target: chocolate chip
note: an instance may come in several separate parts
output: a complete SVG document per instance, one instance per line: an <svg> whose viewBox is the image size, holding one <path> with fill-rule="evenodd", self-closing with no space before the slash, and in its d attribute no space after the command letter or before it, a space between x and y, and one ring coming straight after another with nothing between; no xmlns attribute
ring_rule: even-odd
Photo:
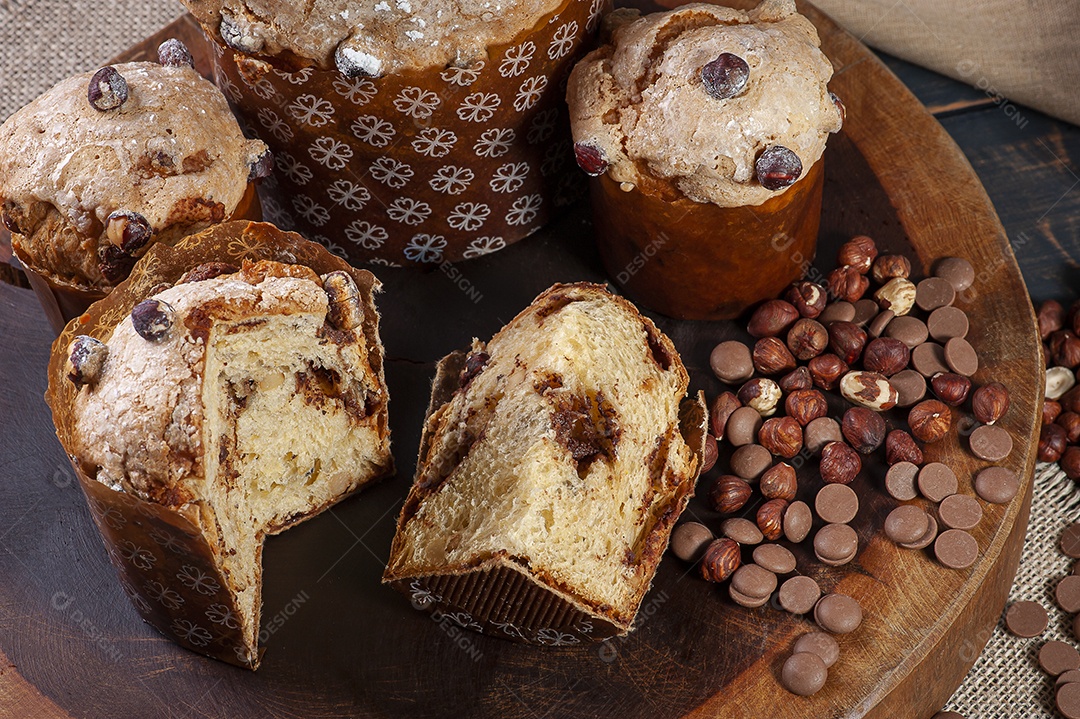
<svg viewBox="0 0 1080 719"><path fill-rule="evenodd" d="M759 544L763 541L764 537L761 531L754 522L744 518L731 518L723 522L721 526L721 535L737 542L741 545L755 545Z"/></svg>
<svg viewBox="0 0 1080 719"><path fill-rule="evenodd" d="M117 284L128 276L135 263L135 258L128 254L123 252L120 247L110 244L101 244L97 250L99 269L104 280L110 284Z"/></svg>
<svg viewBox="0 0 1080 719"><path fill-rule="evenodd" d="M1029 638L1041 635L1048 625L1048 615L1045 609L1038 603L1031 601L1016 601L1007 609L1005 616L1006 628L1017 637Z"/></svg>
<svg viewBox="0 0 1080 719"><path fill-rule="evenodd" d="M974 564L979 554L979 548L976 540L968 532L958 529L950 529L941 533L934 542L934 553L940 563L951 569L964 569Z"/></svg>
<svg viewBox="0 0 1080 719"><path fill-rule="evenodd" d="M912 350L911 359L912 364L917 371L925 377L929 378L939 373L952 371L946 361L944 347L932 342L925 342Z"/></svg>
<svg viewBox="0 0 1080 719"><path fill-rule="evenodd" d="M901 316L892 320L886 328L885 335L900 340L912 350L925 342L929 335L927 326L922 320L911 316Z"/></svg>
<svg viewBox="0 0 1080 719"><path fill-rule="evenodd" d="M714 374L722 381L728 384L737 384L750 378L755 373L750 348L741 341L726 341L717 345L710 354L710 366Z"/></svg>
<svg viewBox="0 0 1080 719"><path fill-rule="evenodd" d="M1072 682L1065 682L1057 690L1055 698L1055 703L1058 710L1066 719L1080 719L1080 683Z"/></svg>
<svg viewBox="0 0 1080 719"><path fill-rule="evenodd" d="M1067 575L1058 584L1055 589L1055 598L1059 607L1064 611L1070 614L1080 612L1080 576L1076 575Z"/></svg>
<svg viewBox="0 0 1080 719"><path fill-rule="evenodd" d="M255 158L249 166L249 171L248 180L251 181L268 177L272 172L274 164L272 152L268 149Z"/></svg>
<svg viewBox="0 0 1080 719"><path fill-rule="evenodd" d="M760 445L752 444L747 444L736 449L729 461L730 468L737 476L748 481L757 480L772 464L772 456L769 451Z"/></svg>
<svg viewBox="0 0 1080 719"><path fill-rule="evenodd" d="M838 661L840 654L839 644L831 635L824 632L816 631L801 635L793 647L793 653L808 652L818 655L829 669Z"/></svg>
<svg viewBox="0 0 1080 719"><path fill-rule="evenodd" d="M946 342L944 349L944 358L950 369L958 374L970 377L975 373L979 366L978 356L974 349L968 341L960 337L954 337Z"/></svg>
<svg viewBox="0 0 1080 719"><path fill-rule="evenodd" d="M987 467L979 472L976 476L974 485L976 493L985 501L997 504L1006 504L1016 496L1019 486L1019 480L1015 472L1005 467Z"/></svg>
<svg viewBox="0 0 1080 719"><path fill-rule="evenodd" d="M1080 682L1080 669L1076 670L1070 670L1060 675L1057 679L1055 683L1058 686L1068 683Z"/></svg>
<svg viewBox="0 0 1080 719"><path fill-rule="evenodd" d="M885 332L888 326L896 316L892 310L885 310L878 313L868 325L867 330L868 335L874 338L880 338Z"/></svg>
<svg viewBox="0 0 1080 719"><path fill-rule="evenodd" d="M809 696L819 692L826 682L828 673L825 664L818 655L807 652L792 654L785 662L781 670L781 684L789 691L799 696Z"/></svg>
<svg viewBox="0 0 1080 719"><path fill-rule="evenodd" d="M736 603L749 608L754 608L762 606L768 601L776 587L778 582L775 574L755 564L748 564L739 567L732 576L728 592Z"/></svg>
<svg viewBox="0 0 1080 719"><path fill-rule="evenodd" d="M700 559L706 548L715 537L708 528L697 522L685 522L676 527L671 536L671 547L674 554L683 561L690 562L695 562Z"/></svg>
<svg viewBox="0 0 1080 719"><path fill-rule="evenodd" d="M813 609L821 595L820 587L814 579L806 576L797 576L789 579L780 586L778 600L782 608L791 613L799 615L808 613Z"/></svg>
<svg viewBox="0 0 1080 719"><path fill-rule="evenodd" d="M120 248L123 253L133 256L148 244L154 231L146 218L138 213L126 210L118 210L111 213L106 220L106 236L112 244Z"/></svg>
<svg viewBox="0 0 1080 719"><path fill-rule="evenodd" d="M948 280L938 277L930 277L919 282L917 286L916 303L923 310L929 312L939 308L951 305L955 301L956 290Z"/></svg>
<svg viewBox="0 0 1080 719"><path fill-rule="evenodd" d="M834 322L849 322L854 319L856 312L854 304L846 301L838 301L827 305L818 318L819 323L826 326Z"/></svg>
<svg viewBox="0 0 1080 719"><path fill-rule="evenodd" d="M128 88L125 80L113 66L105 66L97 71L92 77L88 89L88 103L97 110L103 112L120 107L128 98Z"/></svg>
<svg viewBox="0 0 1080 719"><path fill-rule="evenodd" d="M904 543L899 543L899 546L906 549L920 550L925 548L934 542L938 535L938 525L937 521L932 515L928 515L928 527L926 533L920 538L914 542Z"/></svg>
<svg viewBox="0 0 1080 719"><path fill-rule="evenodd" d="M942 525L951 529L971 530L980 523L983 513L982 508L977 499L969 495L953 494L943 499L939 505L938 512Z"/></svg>
<svg viewBox="0 0 1080 719"><path fill-rule="evenodd" d="M185 44L181 41L175 38L171 38L161 43L158 47L158 58L161 65L169 67L183 67L194 68L194 60L192 55Z"/></svg>
<svg viewBox="0 0 1080 719"><path fill-rule="evenodd" d="M910 462L903 461L893 465L887 470L885 481L887 492L894 498L901 501L909 501L915 499L918 495L916 481L919 470L918 466Z"/></svg>
<svg viewBox="0 0 1080 719"><path fill-rule="evenodd" d="M948 306L938 308L931 313L927 321L927 327L932 337L939 342L947 342L954 338L965 338L969 330L969 321L966 313L955 307Z"/></svg>
<svg viewBox="0 0 1080 719"><path fill-rule="evenodd" d="M578 142L574 144L574 154L578 166L590 176L599 176L607 171L609 164L602 150L594 144L582 142Z"/></svg>
<svg viewBox="0 0 1080 719"><path fill-rule="evenodd" d="M74 338L68 347L68 353L66 365L66 377L78 388L88 384L95 384L99 379L108 355L108 346L97 339L86 335L81 335Z"/></svg>
<svg viewBox="0 0 1080 719"><path fill-rule="evenodd" d="M820 417L811 421L804 430L804 447L816 455L829 443L844 440L841 426L836 420L830 417Z"/></svg>
<svg viewBox="0 0 1080 719"><path fill-rule="evenodd" d="M981 459L992 462L998 462L1009 456L1013 447L1013 441L1011 436L1005 429L996 426L980 426L973 431L968 439L971 452Z"/></svg>
<svg viewBox="0 0 1080 719"><path fill-rule="evenodd" d="M876 301L869 299L862 299L854 302L855 315L850 321L859 326L865 326L878 315L880 309Z"/></svg>
<svg viewBox="0 0 1080 719"><path fill-rule="evenodd" d="M818 492L815 499L815 509L819 517L826 523L845 524L853 520L859 510L859 501L857 493L845 484L826 484Z"/></svg>
<svg viewBox="0 0 1080 719"><path fill-rule="evenodd" d="M854 558L858 550L858 536L854 529L845 524L827 524L817 532L814 538L814 548L815 554L820 561L830 566L840 566L848 563Z"/></svg>
<svg viewBox="0 0 1080 719"><path fill-rule="evenodd" d="M814 611L814 617L817 624L827 631L834 634L845 634L855 631L861 624L863 616L861 608L857 601L849 596L837 593L824 596L817 604Z"/></svg>
<svg viewBox="0 0 1080 719"><path fill-rule="evenodd" d="M748 82L750 71L749 67L744 59L731 53L723 53L714 60L703 66L700 74L702 83L706 92L712 97L722 100L734 97L743 92Z"/></svg>
<svg viewBox="0 0 1080 719"><path fill-rule="evenodd" d="M951 468L941 462L933 462L924 466L918 474L917 483L921 494L932 502L940 502L946 497L956 493L958 489L958 478Z"/></svg>
<svg viewBox="0 0 1080 719"><path fill-rule="evenodd" d="M765 149L757 159L755 165L756 175L760 184L767 189L775 191L788 187L798 180L802 173L802 163L798 156L791 150L780 145L772 145Z"/></svg>
<svg viewBox="0 0 1080 719"><path fill-rule="evenodd" d="M1067 671L1074 670L1080 667L1080 655L1074 647L1064 642L1058 641L1048 641L1040 649L1038 655L1038 661L1043 670L1055 677Z"/></svg>
<svg viewBox="0 0 1080 719"><path fill-rule="evenodd" d="M1074 523L1065 529L1060 540L1060 547L1062 552L1068 557L1076 559L1080 557L1080 523Z"/></svg>
<svg viewBox="0 0 1080 719"><path fill-rule="evenodd" d="M737 409L731 414L726 425L725 436L732 446L739 447L755 443L760 429L763 423L761 415L753 407L745 406Z"/></svg>
<svg viewBox="0 0 1080 719"><path fill-rule="evenodd" d="M797 544L804 541L812 527L813 519L809 506L804 502L795 500L785 511L783 519L783 527L784 535L787 540Z"/></svg>
<svg viewBox="0 0 1080 719"><path fill-rule="evenodd" d="M908 369L889 377L890 384L897 390L899 407L910 407L922 400L925 396L927 387L926 378L916 370Z"/></svg>
<svg viewBox="0 0 1080 719"><path fill-rule="evenodd" d="M962 292L967 289L973 284L975 277L975 272L971 263L964 259L953 257L940 260L934 268L934 275L946 280L952 285L956 292Z"/></svg>
<svg viewBox="0 0 1080 719"><path fill-rule="evenodd" d="M884 523L884 532L889 539L899 544L916 542L924 536L929 526L929 515L917 505L901 505L890 512Z"/></svg>
<svg viewBox="0 0 1080 719"><path fill-rule="evenodd" d="M173 323L174 311L168 303L154 298L149 298L135 305L131 312L131 319L134 330L147 341L155 342L165 337L168 333Z"/></svg>
<svg viewBox="0 0 1080 719"><path fill-rule="evenodd" d="M778 575L789 574L796 569L796 559L792 552L781 545L769 543L757 546L753 551L752 556L754 563Z"/></svg>

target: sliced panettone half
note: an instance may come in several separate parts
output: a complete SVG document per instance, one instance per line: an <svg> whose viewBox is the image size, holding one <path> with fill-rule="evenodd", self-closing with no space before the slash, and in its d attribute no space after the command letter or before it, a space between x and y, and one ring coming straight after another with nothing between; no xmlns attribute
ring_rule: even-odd
<svg viewBox="0 0 1080 719"><path fill-rule="evenodd" d="M702 399L687 399L688 375L671 341L630 303L597 285L581 283L552 286L485 344L475 341L471 353L449 355L440 365L425 426L415 480L401 513L384 579L411 596L415 605L436 608L465 626L512 640L561 645L627 633L649 587L676 521L691 496L701 463L705 417Z"/></svg>

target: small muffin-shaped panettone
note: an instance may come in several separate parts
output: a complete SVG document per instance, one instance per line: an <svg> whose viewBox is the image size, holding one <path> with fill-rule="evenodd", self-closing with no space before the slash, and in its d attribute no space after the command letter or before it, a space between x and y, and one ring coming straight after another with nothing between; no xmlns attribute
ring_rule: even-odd
<svg viewBox="0 0 1080 719"><path fill-rule="evenodd" d="M471 353L444 358L435 382L414 484L402 510L384 579L411 596L414 605L440 609L464 626L512 640L551 645L574 643L626 633L651 582L675 522L690 498L701 463L705 413L700 400L687 399L688 375L671 341L627 301L608 293L601 285L554 285L485 344L475 340Z"/></svg>
<svg viewBox="0 0 1080 719"><path fill-rule="evenodd" d="M166 284L132 305L99 315L94 335L62 336L56 349L75 394L49 390L60 437L76 467L128 592L147 619L188 647L254 668L258 662L257 641L261 603L261 556L264 537L296 525L392 470L378 318L371 296L379 285L370 273L338 269L321 275L309 265L243 258L239 267L215 260L192 268L173 285ZM232 236L238 248L284 234L266 225L229 223L208 232L219 242ZM143 260L158 264L170 248L163 247Z"/></svg>
<svg viewBox="0 0 1080 719"><path fill-rule="evenodd" d="M258 204L250 180L266 174L271 167L267 147L260 141L246 139L220 91L195 71L186 48L175 39L164 44L160 52L163 64L148 62L123 63L67 78L14 114L0 128L0 206L4 222L12 232L13 249L24 266L56 288L89 293L90 302L126 278L136 260L155 242L172 242L230 218L252 218ZM67 320L79 311L64 313Z"/></svg>

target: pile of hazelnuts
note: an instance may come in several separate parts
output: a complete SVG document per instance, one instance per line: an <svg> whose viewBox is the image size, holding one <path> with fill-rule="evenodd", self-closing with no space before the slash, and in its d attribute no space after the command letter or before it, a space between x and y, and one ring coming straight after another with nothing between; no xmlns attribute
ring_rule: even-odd
<svg viewBox="0 0 1080 719"><path fill-rule="evenodd" d="M1056 300L1047 300L1039 306L1037 316L1046 367L1045 401L1043 411L1043 420L1038 449L1038 460L1048 462L1057 462L1070 479L1080 482L1080 371L1080 301L1073 303L1068 311Z"/></svg>

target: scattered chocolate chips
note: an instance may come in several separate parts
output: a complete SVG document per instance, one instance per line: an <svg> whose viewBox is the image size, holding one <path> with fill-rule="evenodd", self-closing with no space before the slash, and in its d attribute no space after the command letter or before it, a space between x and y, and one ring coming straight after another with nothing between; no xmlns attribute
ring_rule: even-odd
<svg viewBox="0 0 1080 719"><path fill-rule="evenodd" d="M153 298L149 298L135 305L131 312L131 319L134 330L147 341L155 342L160 340L167 335L172 326L174 312L172 307L166 302Z"/></svg>
<svg viewBox="0 0 1080 719"><path fill-rule="evenodd" d="M744 607L753 608L759 607L767 603L777 585L777 578L775 574L755 564L742 565L732 576L728 592L734 601Z"/></svg>
<svg viewBox="0 0 1080 719"><path fill-rule="evenodd" d="M894 498L901 501L907 501L914 500L918 495L916 480L919 472L919 467L911 462L898 462L890 467L886 474L885 482L887 492Z"/></svg>
<svg viewBox="0 0 1080 719"><path fill-rule="evenodd" d="M975 277L975 269L967 259L951 257L940 260L934 268L934 275L948 281L958 293L967 289L973 284Z"/></svg>
<svg viewBox="0 0 1080 719"><path fill-rule="evenodd" d="M933 462L924 466L919 472L917 482L920 493L930 501L939 502L958 491L958 478L953 470L945 464L938 462Z"/></svg>
<svg viewBox="0 0 1080 719"><path fill-rule="evenodd" d="M89 84L87 97L89 104L97 110L103 112L118 108L124 104L128 98L128 87L126 81L113 66L105 66L97 71L92 77Z"/></svg>
<svg viewBox="0 0 1080 719"><path fill-rule="evenodd" d="M976 540L968 532L958 529L950 529L941 533L934 542L934 553L941 564L951 569L964 569L973 565L979 555L979 548Z"/></svg>
<svg viewBox="0 0 1080 719"><path fill-rule="evenodd" d="M831 668L839 659L840 651L839 644L830 634L819 631L815 631L803 635L794 643L793 653L808 652L818 655L825 664L827 668Z"/></svg>
<svg viewBox="0 0 1080 719"><path fill-rule="evenodd" d="M812 527L813 519L810 508L805 502L795 501L786 509L783 519L783 530L785 538L794 543L801 543L808 535Z"/></svg>
<svg viewBox="0 0 1080 719"><path fill-rule="evenodd" d="M739 544L749 546L759 544L765 539L761 531L754 522L744 518L731 518L723 522L721 526L721 531L722 535L739 543Z"/></svg>
<svg viewBox="0 0 1080 719"><path fill-rule="evenodd" d="M929 526L930 517L926 512L916 505L901 505L890 512L884 523L884 532L889 539L899 544L911 543L916 542L925 535Z"/></svg>
<svg viewBox="0 0 1080 719"><path fill-rule="evenodd" d="M931 313L927 321L927 328L932 338L939 342L947 342L953 338L965 338L969 330L969 321L966 313L955 307L947 306L938 308Z"/></svg>
<svg viewBox="0 0 1080 719"><path fill-rule="evenodd" d="M1040 649L1038 655L1039 665L1049 674L1055 677L1067 671L1074 670L1080 668L1080 655L1074 647L1064 642L1054 640L1046 642Z"/></svg>
<svg viewBox="0 0 1080 719"><path fill-rule="evenodd" d="M814 546L815 556L822 562L830 566L841 566L851 561L858 552L858 535L848 524L827 524L817 532L814 538Z"/></svg>
<svg viewBox="0 0 1080 719"><path fill-rule="evenodd" d="M741 341L726 341L717 345L710 354L710 366L714 374L722 381L728 384L736 384L749 379L754 374L754 367L750 348Z"/></svg>
<svg viewBox="0 0 1080 719"><path fill-rule="evenodd" d="M851 597L843 594L833 593L823 597L818 602L814 611L815 622L823 629L834 634L846 634L855 631L862 623L863 615L859 603Z"/></svg>
<svg viewBox="0 0 1080 719"><path fill-rule="evenodd" d="M983 515L983 510L977 499L969 495L955 494L943 498L938 509L938 514L941 520L941 524L950 529L970 530L977 526Z"/></svg>
<svg viewBox="0 0 1080 719"><path fill-rule="evenodd" d="M925 397L927 387L926 378L916 370L906 369L889 378L890 384L897 390L898 400L897 404L901 407L911 407L920 401Z"/></svg>
<svg viewBox="0 0 1080 719"><path fill-rule="evenodd" d="M858 494L847 485L841 484L825 484L819 491L815 499L815 509L819 517L825 522L831 524L845 524L851 522L855 517L859 508Z"/></svg>
<svg viewBox="0 0 1080 719"><path fill-rule="evenodd" d="M1070 574L1063 578L1058 584L1055 589L1055 598L1058 605L1063 611L1072 614L1080 612L1080 575Z"/></svg>
<svg viewBox="0 0 1080 719"><path fill-rule="evenodd" d="M576 142L574 145L574 151L575 159L579 167L589 175L594 177L601 175L606 172L609 167L609 163L600 147L594 144L583 142Z"/></svg>
<svg viewBox="0 0 1080 719"><path fill-rule="evenodd" d="M814 579L806 576L795 576L785 581L780 587L778 600L782 608L793 614L799 615L808 613L814 608L821 595L820 587Z"/></svg>
<svg viewBox="0 0 1080 719"><path fill-rule="evenodd" d="M744 59L731 53L722 53L715 59L702 67L700 75L705 90L711 97L722 100L737 96L744 91L749 80L750 70L749 66Z"/></svg>
<svg viewBox="0 0 1080 719"><path fill-rule="evenodd" d="M754 548L752 555L754 563L778 575L790 574L796 567L796 559L790 550L778 544L769 543L760 545Z"/></svg>
<svg viewBox="0 0 1080 719"><path fill-rule="evenodd" d="M903 543L899 543L899 546L906 549L920 550L925 548L934 542L938 535L938 525L937 521L932 515L928 515L928 527L926 533L919 539L914 542Z"/></svg>
<svg viewBox="0 0 1080 719"><path fill-rule="evenodd" d="M856 312L854 304L842 300L827 305L817 320L823 325L826 326L835 322L850 322L855 318Z"/></svg>
<svg viewBox="0 0 1080 719"><path fill-rule="evenodd" d="M1013 441L1011 436L1005 429L996 426L980 426L973 431L969 438L969 444L972 452L981 459L992 462L998 462L1009 456L1013 447Z"/></svg>
<svg viewBox="0 0 1080 719"><path fill-rule="evenodd" d="M780 145L772 145L765 149L757 159L755 165L756 176L760 184L767 189L774 191L788 187L798 180L802 173L802 163L798 156L791 150Z"/></svg>
<svg viewBox="0 0 1080 719"><path fill-rule="evenodd" d="M949 306L956 300L956 290L949 281L939 277L931 277L923 280L917 284L916 304L925 311L930 312L939 308Z"/></svg>
<svg viewBox="0 0 1080 719"><path fill-rule="evenodd" d="M1080 557L1080 523L1074 523L1065 529L1060 540L1060 549L1066 556L1075 559Z"/></svg>
<svg viewBox="0 0 1080 719"><path fill-rule="evenodd" d="M781 682L787 690L799 696L810 696L819 691L825 684L828 672L824 663L818 655L806 652L792 654L785 662L781 671Z"/></svg>
<svg viewBox="0 0 1080 719"><path fill-rule="evenodd" d="M944 358L950 369L959 374L969 377L978 370L979 362L977 353L968 341L961 337L954 337L947 341L944 347Z"/></svg>
<svg viewBox="0 0 1080 719"><path fill-rule="evenodd" d="M1016 496L1019 488L1019 478L1014 471L1004 467L989 467L980 471L975 478L975 491L985 501L996 504L1006 504Z"/></svg>
<svg viewBox="0 0 1080 719"><path fill-rule="evenodd" d="M1048 615L1045 609L1038 603L1031 601L1017 601L1010 606L1006 612L1005 621L1007 629L1017 637L1029 638L1041 635L1048 626Z"/></svg>
<svg viewBox="0 0 1080 719"><path fill-rule="evenodd" d="M760 445L752 444L747 444L735 450L730 459L730 468L737 476L749 481L758 479L772 464L772 456L769 451Z"/></svg>
<svg viewBox="0 0 1080 719"><path fill-rule="evenodd" d="M715 538L712 532L705 526L697 522L686 522L676 527L671 536L671 545L673 553L682 560L688 562L696 562L704 553L705 549Z"/></svg>
<svg viewBox="0 0 1080 719"><path fill-rule="evenodd" d="M946 361L945 351L942 346L932 342L925 342L912 349L912 364L919 373L928 378L940 373L944 373L952 371Z"/></svg>
<svg viewBox="0 0 1080 719"><path fill-rule="evenodd" d="M160 64L167 67L183 67L194 68L194 60L192 55L185 44L181 41L175 38L170 38L159 45L157 51Z"/></svg>
<svg viewBox="0 0 1080 719"><path fill-rule="evenodd" d="M1066 719L1080 719L1080 683L1074 682L1065 682L1057 690L1055 698L1056 707Z"/></svg>
<svg viewBox="0 0 1080 719"><path fill-rule="evenodd" d="M887 326L885 330L885 335L900 340L912 350L921 345L928 339L929 334L927 325L920 319L910 316L895 317Z"/></svg>

